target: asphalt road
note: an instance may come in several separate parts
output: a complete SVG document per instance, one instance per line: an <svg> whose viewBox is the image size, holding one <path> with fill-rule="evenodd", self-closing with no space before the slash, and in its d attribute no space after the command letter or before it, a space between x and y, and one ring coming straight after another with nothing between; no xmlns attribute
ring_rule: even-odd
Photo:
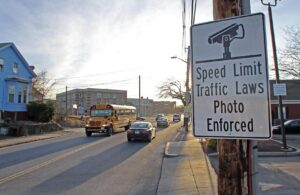
<svg viewBox="0 0 300 195"><path fill-rule="evenodd" d="M166 128L162 129L158 127L157 136L151 143L145 142L138 142L128 143L126 137L126 133L119 133L109 137L97 134L90 137L86 137L83 129L76 133L63 137L17 145L0 149L0 195L23 194L85 194L156 194L161 172L164 148L168 141L175 140L178 135L177 131L183 123L175 123Z"/></svg>
<svg viewBox="0 0 300 195"><path fill-rule="evenodd" d="M257 166L258 170L258 195L276 195L283 194L296 195L300 194L300 156L292 156L288 157L259 157ZM287 140L287 145L293 147L300 149L300 134L289 134L285 136ZM282 141L282 135L273 135L273 139L280 141Z"/></svg>
<svg viewBox="0 0 300 195"><path fill-rule="evenodd" d="M283 194L290 195L299 195L300 193L300 156L296 156L292 157L262 157L258 158L257 170L258 170L258 184L257 195L279 195Z"/></svg>

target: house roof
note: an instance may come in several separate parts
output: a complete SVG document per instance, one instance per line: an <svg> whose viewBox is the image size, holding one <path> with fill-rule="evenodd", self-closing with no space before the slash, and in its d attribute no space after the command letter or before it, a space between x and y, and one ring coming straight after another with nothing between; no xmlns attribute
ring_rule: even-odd
<svg viewBox="0 0 300 195"><path fill-rule="evenodd" d="M9 43L0 43L0 50L3 46L4 47L9 45Z"/></svg>
<svg viewBox="0 0 300 195"><path fill-rule="evenodd" d="M286 85L286 89L287 95L282 97L283 100L300 100L300 92L299 94L300 88L300 80L280 80L280 83L285 83ZM277 99L277 97L272 94L274 94L273 89L273 84L277 83L276 82L275 80L270 80L271 86L270 84L271 98L273 100Z"/></svg>
<svg viewBox="0 0 300 195"><path fill-rule="evenodd" d="M20 59L23 63L25 66L25 67L32 76L35 77L37 76L32 69L28 63L22 55L14 44L15 43L9 42L7 43L0 43L0 51L5 49L9 47L11 47L15 52Z"/></svg>

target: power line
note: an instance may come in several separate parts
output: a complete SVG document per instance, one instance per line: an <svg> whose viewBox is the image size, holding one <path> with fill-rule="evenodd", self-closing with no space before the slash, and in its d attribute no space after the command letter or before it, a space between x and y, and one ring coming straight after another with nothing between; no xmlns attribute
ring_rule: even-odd
<svg viewBox="0 0 300 195"><path fill-rule="evenodd" d="M129 78L127 79L119 80L110 82L96 83L92 84L88 84L80 86L72 87L72 85L68 85L68 88L76 89L77 88L85 88L101 85L107 85L119 83L125 84L127 83L131 83L127 81L132 81L137 79L135 78ZM58 92L56 91L60 91L66 88L64 86L63 88L59 88L52 91Z"/></svg>
<svg viewBox="0 0 300 195"><path fill-rule="evenodd" d="M123 79L125 80L121 80L110 82L99 83L101 84L99 85L107 85L119 83L127 82L131 80L134 80L132 79ZM95 86L100 84L93 84L91 85L87 85L90 86ZM79 87L84 88L83 86L79 86ZM87 86L86 84L85 87Z"/></svg>
<svg viewBox="0 0 300 195"><path fill-rule="evenodd" d="M96 76L106 75L118 73L131 71L134 70L142 69L146 68L150 68L149 66L145 66L140 68L135 68L123 70L111 72L102 73L98 74L85 75L79 76L69 77L53 78L55 79L51 78L53 79L48 78L49 80L53 80L57 81L62 80L66 80L73 79L84 78Z"/></svg>

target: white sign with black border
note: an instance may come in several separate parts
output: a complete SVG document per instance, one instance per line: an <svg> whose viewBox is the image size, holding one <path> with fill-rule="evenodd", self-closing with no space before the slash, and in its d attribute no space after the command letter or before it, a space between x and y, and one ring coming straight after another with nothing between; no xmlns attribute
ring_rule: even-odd
<svg viewBox="0 0 300 195"><path fill-rule="evenodd" d="M262 13L255 14L237 17L216 21L193 25L191 29L192 74L192 93L193 115L193 126L194 136L201 137L208 137L230 139L269 139L271 135L269 93L270 95L269 86L267 56L265 28L265 19Z"/></svg>

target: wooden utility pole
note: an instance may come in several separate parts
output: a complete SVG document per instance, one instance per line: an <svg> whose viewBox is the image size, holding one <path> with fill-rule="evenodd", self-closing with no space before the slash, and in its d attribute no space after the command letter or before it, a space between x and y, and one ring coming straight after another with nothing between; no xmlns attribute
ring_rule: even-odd
<svg viewBox="0 0 300 195"><path fill-rule="evenodd" d="M67 117L68 113L68 100L67 95L68 97L67 91L67 87L66 85L66 90L65 95L66 93L65 98L65 106L66 110L65 113L65 117Z"/></svg>
<svg viewBox="0 0 300 195"><path fill-rule="evenodd" d="M141 117L141 77L139 74L139 95L138 110L138 117Z"/></svg>
<svg viewBox="0 0 300 195"><path fill-rule="evenodd" d="M218 185L218 194L222 195L224 194L237 195L241 195L248 194L247 183L247 154L247 141L235 139L233 140L220 139L218 142L219 166ZM222 19L224 18L242 15L242 0L213 0L213 10L214 20Z"/></svg>

